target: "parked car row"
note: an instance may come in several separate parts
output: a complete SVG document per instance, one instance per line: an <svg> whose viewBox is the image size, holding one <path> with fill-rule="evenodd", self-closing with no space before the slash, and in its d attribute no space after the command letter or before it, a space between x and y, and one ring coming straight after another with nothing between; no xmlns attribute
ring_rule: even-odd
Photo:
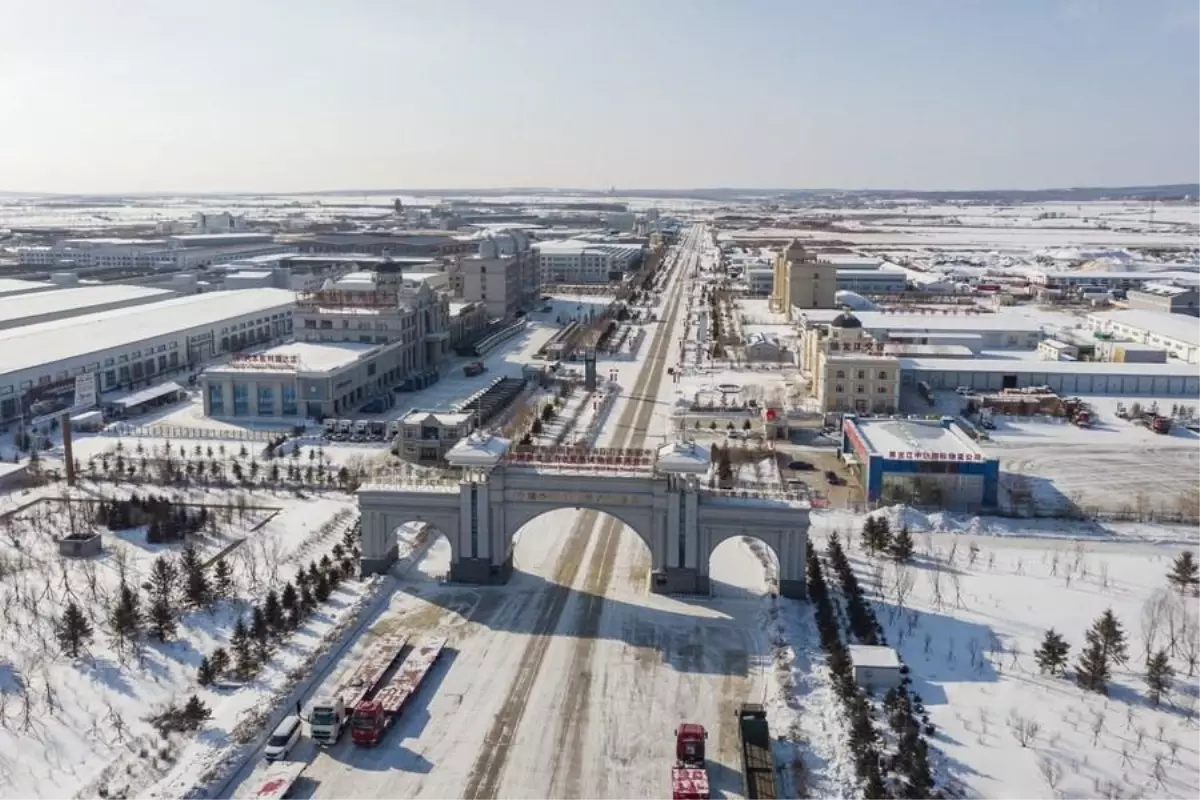
<svg viewBox="0 0 1200 800"><path fill-rule="evenodd" d="M379 420L355 420L327 418L324 422L324 437L331 441L365 442L374 441L391 441L399 434L400 424L398 420L394 420L386 422Z"/></svg>

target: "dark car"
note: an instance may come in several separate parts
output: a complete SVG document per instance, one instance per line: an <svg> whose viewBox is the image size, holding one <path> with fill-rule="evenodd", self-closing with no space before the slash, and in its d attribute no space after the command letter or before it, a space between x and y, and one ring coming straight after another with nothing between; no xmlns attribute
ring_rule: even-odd
<svg viewBox="0 0 1200 800"><path fill-rule="evenodd" d="M845 483L844 479L835 472L831 470L827 470L824 474L829 484L837 486L842 485Z"/></svg>
<svg viewBox="0 0 1200 800"><path fill-rule="evenodd" d="M811 471L815 469L814 465L809 462L799 460L788 462L787 468L792 470L801 471Z"/></svg>

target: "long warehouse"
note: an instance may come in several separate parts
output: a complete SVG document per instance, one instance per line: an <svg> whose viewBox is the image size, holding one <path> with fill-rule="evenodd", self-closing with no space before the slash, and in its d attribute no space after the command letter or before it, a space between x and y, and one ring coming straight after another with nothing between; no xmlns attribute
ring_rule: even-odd
<svg viewBox="0 0 1200 800"><path fill-rule="evenodd" d="M259 288L176 297L157 303L63 319L0 332L0 423L19 417L31 404L52 394L72 392L74 377L83 372L98 372L98 390L107 391L143 385L165 374L195 367L221 354L283 339L291 334L295 295L290 290Z"/></svg>
<svg viewBox="0 0 1200 800"><path fill-rule="evenodd" d="M1060 394L1143 395L1161 397L1194 397L1200 393L1200 379L1195 366L1178 362L1160 363L1129 363L986 359L904 358L900 360L902 385L913 386L923 381L932 389L952 389L963 386L976 390L996 390L1047 385Z"/></svg>
<svg viewBox="0 0 1200 800"><path fill-rule="evenodd" d="M110 284L93 286L79 286L16 296L0 297L0 330L24 327L66 318L75 317L165 300L177 296L174 292L156 288L128 285Z"/></svg>

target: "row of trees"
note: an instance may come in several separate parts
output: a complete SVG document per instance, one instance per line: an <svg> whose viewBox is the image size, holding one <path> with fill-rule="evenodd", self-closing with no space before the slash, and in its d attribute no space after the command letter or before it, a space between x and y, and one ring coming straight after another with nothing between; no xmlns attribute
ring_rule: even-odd
<svg viewBox="0 0 1200 800"><path fill-rule="evenodd" d="M910 694L911 681L908 666L903 666L901 685L890 690L884 697L883 709L896 746L895 752L881 758L886 787L897 797L930 797L934 784L929 759L929 748L926 736L935 732L920 697ZM838 536L834 532L827 543L827 558L841 584L850 632L860 644L887 646L886 638L870 604L863 592ZM879 749L883 750L882 739Z"/></svg>
<svg viewBox="0 0 1200 800"><path fill-rule="evenodd" d="M229 650L219 646L209 655L202 658L197 670L197 682L203 686L211 686L229 673L239 680L248 680L267 662L275 646L296 629L317 609L318 605L325 602L342 581L354 574L354 553L338 542L333 549L333 558L325 554L319 561L311 561L307 568L299 571L294 582L286 582L280 591L269 590L262 603L253 605L248 616L239 616L230 637Z"/></svg>
<svg viewBox="0 0 1200 800"><path fill-rule="evenodd" d="M165 497L150 495L143 497L133 494L127 499L102 499L96 505L95 523L111 530L123 530L148 524L147 541L151 543L179 541L202 530L208 522L208 510L204 507L192 510Z"/></svg>

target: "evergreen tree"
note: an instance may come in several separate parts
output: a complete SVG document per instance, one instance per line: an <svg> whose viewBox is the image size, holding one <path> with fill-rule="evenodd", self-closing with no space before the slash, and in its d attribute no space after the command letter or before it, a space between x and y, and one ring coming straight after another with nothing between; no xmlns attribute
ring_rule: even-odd
<svg viewBox="0 0 1200 800"><path fill-rule="evenodd" d="M1127 654L1125 636L1119 622L1113 613L1111 608L1105 610L1101 617L1097 621L1097 631L1104 649L1104 653L1107 660L1114 663L1123 664L1127 662Z"/></svg>
<svg viewBox="0 0 1200 800"><path fill-rule="evenodd" d="M286 625L289 630L295 630L299 628L303 621L304 612L298 604L286 611L285 621Z"/></svg>
<svg viewBox="0 0 1200 800"><path fill-rule="evenodd" d="M1174 675L1174 670L1169 663L1167 652L1161 649L1147 660L1146 671L1147 697L1154 706L1158 706L1163 696L1168 693L1171 681Z"/></svg>
<svg viewBox="0 0 1200 800"><path fill-rule="evenodd" d="M200 686L208 687L214 683L216 676L209 657L203 656L197 670L197 681Z"/></svg>
<svg viewBox="0 0 1200 800"><path fill-rule="evenodd" d="M1060 676L1064 674L1070 646L1054 629L1048 629L1045 634L1041 645L1033 652L1040 671L1044 674Z"/></svg>
<svg viewBox="0 0 1200 800"><path fill-rule="evenodd" d="M216 598L228 598L232 596L233 592L233 581L232 570L229 564L223 559L217 561L214 569L215 575L215 579L213 588Z"/></svg>
<svg viewBox="0 0 1200 800"><path fill-rule="evenodd" d="M1107 694L1107 682L1109 678L1109 666L1104 646L1098 629L1099 621L1086 633L1087 644L1081 655L1076 672L1076 679L1080 686L1087 690Z"/></svg>
<svg viewBox="0 0 1200 800"><path fill-rule="evenodd" d="M83 646L91 641L93 633L91 624L75 602L69 601L57 626L56 635L60 646L65 654L71 658L77 658Z"/></svg>
<svg viewBox="0 0 1200 800"><path fill-rule="evenodd" d="M127 584L122 582L119 588L117 600L109 615L110 624L118 651L123 654L126 646L140 635L142 628L143 618L140 600L137 592Z"/></svg>
<svg viewBox="0 0 1200 800"><path fill-rule="evenodd" d="M309 613L316 608L317 602L314 596L309 582L305 581L301 586L300 593L300 605L301 611L305 614Z"/></svg>
<svg viewBox="0 0 1200 800"><path fill-rule="evenodd" d="M868 554L873 555L878 552L878 527L876 519L871 517L867 517L863 524L861 538L863 548Z"/></svg>
<svg viewBox="0 0 1200 800"><path fill-rule="evenodd" d="M203 562L194 546L188 542L180 554L180 564L185 581L185 594L189 603L196 608L207 606L212 600L212 592Z"/></svg>
<svg viewBox="0 0 1200 800"><path fill-rule="evenodd" d="M878 552L886 552L891 548L893 536L888 519L885 517L880 517L876 519L876 548Z"/></svg>
<svg viewBox="0 0 1200 800"><path fill-rule="evenodd" d="M271 635L276 636L282 632L284 628L284 613L278 593L272 588L268 593L264 602L263 609L264 618Z"/></svg>
<svg viewBox="0 0 1200 800"><path fill-rule="evenodd" d="M728 446L721 451L718 462L718 478L723 481L730 481L733 477L733 472Z"/></svg>
<svg viewBox="0 0 1200 800"><path fill-rule="evenodd" d="M253 653L253 641L243 618L239 617L230 638L230 645L235 662L235 670L242 679L248 678L254 671L256 664Z"/></svg>
<svg viewBox="0 0 1200 800"><path fill-rule="evenodd" d="M211 710L200 700L198 696L193 694L184 706L183 713L184 719L188 722L191 729L197 728L212 716Z"/></svg>
<svg viewBox="0 0 1200 800"><path fill-rule="evenodd" d="M280 596L280 604L285 612L290 612L298 608L299 604L299 596L294 585L290 582L286 583Z"/></svg>
<svg viewBox="0 0 1200 800"><path fill-rule="evenodd" d="M256 606L252 610L250 630L250 634L255 646L257 659L259 663L265 662L269 654L270 638L270 628L267 622L262 607Z"/></svg>
<svg viewBox="0 0 1200 800"><path fill-rule="evenodd" d="M889 547L889 553L893 560L900 562L906 562L911 560L913 552L913 541L907 525L904 525L891 541Z"/></svg>
<svg viewBox="0 0 1200 800"><path fill-rule="evenodd" d="M219 678L229 669L229 656L227 651L221 647L217 647L210 657L210 661L215 679Z"/></svg>
<svg viewBox="0 0 1200 800"><path fill-rule="evenodd" d="M329 597L331 593L331 588L325 572L319 572L314 589L314 595L317 601L321 603L325 602Z"/></svg>
<svg viewBox="0 0 1200 800"><path fill-rule="evenodd" d="M1200 587L1200 571L1193 553L1189 550L1185 550L1173 561L1172 568L1167 577L1170 584L1180 593L1195 594Z"/></svg>
<svg viewBox="0 0 1200 800"><path fill-rule="evenodd" d="M173 587L178 577L178 571L173 562L165 556L159 556L153 564L150 577L151 589L149 620L153 635L162 642L174 637L176 630L175 609L172 600Z"/></svg>

